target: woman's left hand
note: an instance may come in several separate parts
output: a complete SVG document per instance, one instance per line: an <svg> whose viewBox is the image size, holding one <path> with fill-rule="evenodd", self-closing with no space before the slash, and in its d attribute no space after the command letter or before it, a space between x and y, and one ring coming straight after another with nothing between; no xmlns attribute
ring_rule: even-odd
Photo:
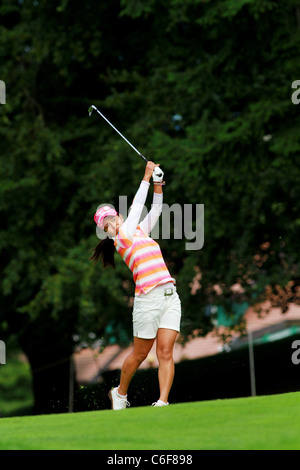
<svg viewBox="0 0 300 470"><path fill-rule="evenodd" d="M163 182L164 173L161 168L158 167L160 166L156 166L153 173L152 178L153 176L153 182L157 183L158 182Z"/></svg>

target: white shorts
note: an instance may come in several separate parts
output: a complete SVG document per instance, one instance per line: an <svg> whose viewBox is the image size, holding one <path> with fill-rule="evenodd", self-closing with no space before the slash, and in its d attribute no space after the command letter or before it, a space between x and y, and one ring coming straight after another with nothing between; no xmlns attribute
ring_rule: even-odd
<svg viewBox="0 0 300 470"><path fill-rule="evenodd" d="M156 287L146 294L136 295L134 299L133 316L133 336L135 337L147 339L152 339L156 337L158 328L165 328L180 332L181 308L181 303L175 286L171 283L170 283Z"/></svg>

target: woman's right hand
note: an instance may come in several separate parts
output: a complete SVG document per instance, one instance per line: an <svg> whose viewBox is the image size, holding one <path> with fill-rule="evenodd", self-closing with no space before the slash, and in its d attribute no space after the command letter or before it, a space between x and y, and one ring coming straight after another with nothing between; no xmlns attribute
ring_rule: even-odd
<svg viewBox="0 0 300 470"><path fill-rule="evenodd" d="M149 182L152 176L152 174L156 166L159 166L159 164L156 164L150 161L148 161L146 165L145 172L143 180Z"/></svg>

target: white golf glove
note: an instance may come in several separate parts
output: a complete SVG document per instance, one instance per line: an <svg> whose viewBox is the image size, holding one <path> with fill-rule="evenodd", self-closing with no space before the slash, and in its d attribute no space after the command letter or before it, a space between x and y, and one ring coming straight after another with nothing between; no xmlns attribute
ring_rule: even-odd
<svg viewBox="0 0 300 470"><path fill-rule="evenodd" d="M154 170L152 176L154 184L155 183L162 183L163 181L164 172L162 170L159 166L156 166Z"/></svg>

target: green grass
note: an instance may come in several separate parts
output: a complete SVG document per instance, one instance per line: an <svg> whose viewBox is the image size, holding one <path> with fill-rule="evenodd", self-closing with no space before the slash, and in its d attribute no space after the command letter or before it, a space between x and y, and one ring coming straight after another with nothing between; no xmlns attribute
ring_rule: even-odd
<svg viewBox="0 0 300 470"><path fill-rule="evenodd" d="M5 418L0 419L0 449L67 450L130 450L174 450L213 449L263 449L267 450L278 449L300 449L300 392L287 394L178 404L164 408L142 407L116 411L109 410L77 413Z"/></svg>
<svg viewBox="0 0 300 470"><path fill-rule="evenodd" d="M3 365L0 365L0 417L4 417L16 415L30 414L34 403L32 388L32 383L30 365L25 361L21 359L19 353L16 352L9 355L7 359L7 363Z"/></svg>

